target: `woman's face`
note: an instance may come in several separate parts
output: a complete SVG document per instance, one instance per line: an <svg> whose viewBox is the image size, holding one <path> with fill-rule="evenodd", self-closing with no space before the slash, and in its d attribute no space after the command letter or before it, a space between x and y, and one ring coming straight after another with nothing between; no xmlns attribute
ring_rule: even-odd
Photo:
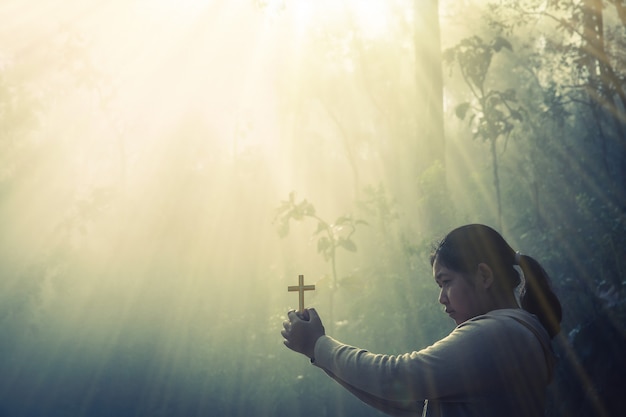
<svg viewBox="0 0 626 417"><path fill-rule="evenodd" d="M439 297L439 302L444 305L445 311L458 325L478 315L485 313L482 290L483 292L483 287L475 282L474 277L467 277L460 273L456 272L441 265L435 260L433 267L433 272L436 282L441 289Z"/></svg>

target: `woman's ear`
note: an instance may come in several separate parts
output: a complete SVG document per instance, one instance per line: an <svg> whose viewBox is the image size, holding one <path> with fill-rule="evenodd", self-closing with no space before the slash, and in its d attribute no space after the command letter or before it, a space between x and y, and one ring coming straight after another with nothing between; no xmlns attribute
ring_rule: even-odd
<svg viewBox="0 0 626 417"><path fill-rule="evenodd" d="M494 280L493 272L489 265L485 263L481 263L478 265L477 276L477 283L486 289L490 288L493 284Z"/></svg>

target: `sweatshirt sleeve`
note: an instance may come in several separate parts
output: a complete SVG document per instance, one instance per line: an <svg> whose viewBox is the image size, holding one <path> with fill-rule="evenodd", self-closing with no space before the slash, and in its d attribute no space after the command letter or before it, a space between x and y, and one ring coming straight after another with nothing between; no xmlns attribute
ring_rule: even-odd
<svg viewBox="0 0 626 417"><path fill-rule="evenodd" d="M338 378L329 371L325 370L327 374L357 398L367 404L385 413L385 414L397 417L412 417L423 414L424 402L417 402L390 400L376 396L355 387Z"/></svg>
<svg viewBox="0 0 626 417"><path fill-rule="evenodd" d="M324 336L317 341L315 348L315 365L323 369L332 377L345 387L352 387L351 391L370 395L376 398L407 404L421 401L428 397L427 372L423 364L424 360L420 356L419 352L414 352L401 355L390 355L374 354L362 349L343 344L328 336Z"/></svg>
<svg viewBox="0 0 626 417"><path fill-rule="evenodd" d="M314 364L324 370L344 386L371 396L401 404L415 404L427 399L447 397L452 398L487 389L500 383L507 378L505 374L515 372L516 362L514 358L516 345L527 345L527 336L529 332L520 325L518 330L510 331L510 324L484 316L467 322L457 327L450 335L431 346L422 350L400 355L390 355L374 354L362 349L341 343L328 336L323 336L316 342ZM503 368L503 363L507 363L507 369Z"/></svg>

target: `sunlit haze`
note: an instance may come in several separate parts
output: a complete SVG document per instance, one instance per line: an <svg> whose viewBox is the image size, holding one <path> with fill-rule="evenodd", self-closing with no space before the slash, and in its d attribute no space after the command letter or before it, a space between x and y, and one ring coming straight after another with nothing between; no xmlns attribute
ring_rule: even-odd
<svg viewBox="0 0 626 417"><path fill-rule="evenodd" d="M7 397L28 416L264 416L306 415L305 410L325 405L320 396L303 395L322 377L283 346L280 332L287 309L298 307L298 295L287 291L302 275L316 290L305 293L305 304L316 308L330 333L373 350L396 352L422 348L448 332L453 325L441 310L429 260L431 245L457 222L501 223L507 232L546 213L543 225L557 225L561 204L530 184L541 167L553 173L548 153L535 144L564 137L562 124L542 136L521 128L487 141L475 133L480 104L456 64L442 67L440 52L476 32L490 42L485 23L475 17L487 9L486 2L369 0L4 0L0 1L0 338L0 374L0 416L8 415L3 402ZM484 88L504 91L528 103L528 112L539 107L527 96L544 97L535 83L570 79L546 70L530 79L511 50L503 48L494 56ZM576 160L569 145L546 144L566 167ZM497 190L492 176L495 157L502 166ZM510 234L512 243L524 243L522 226ZM502 221L500 199L514 212ZM245 399L255 406L255 414L239 405ZM468 112L465 120L458 117L460 102ZM553 122L543 112L535 124ZM599 193L603 188L588 180L589 188ZM510 117L516 127L522 117Z"/></svg>
<svg viewBox="0 0 626 417"><path fill-rule="evenodd" d="M408 75L412 62L409 3L376 1L181 1L125 0L105 1L39 0L36 5L10 0L0 4L0 69L8 91L20 90L8 139L2 143L0 177L3 185L0 247L4 271L3 293L13 302L6 307L17 317L30 305L38 305L30 327L14 327L13 345L18 358L39 357L35 370L20 359L7 373L25 384L38 372L60 378L54 365L73 358L69 379L100 385L97 368L116 374L126 368L162 374L168 382L177 375L185 380L198 369L209 385L219 381L222 370L206 352L217 349L229 357L239 352L255 360L274 361L281 350L278 330L286 310L297 306L297 296L286 291L302 273L318 290L306 296L307 304L317 306L340 328L351 322L342 308L356 302L348 283L359 276L360 255L376 247L377 228L358 227L362 240L356 253L340 251L334 266L318 250L315 219L292 221L288 235L281 239L275 219L276 208L293 193L295 203L305 199L315 205L317 217L330 221L355 211L354 202L365 187L378 187L387 175L382 161L396 125L384 107L405 89L390 90L398 71ZM368 76L382 77L383 83L362 95L370 80L351 74L376 62L356 53L389 42L393 36L403 37L391 53L402 65L381 58ZM328 308L330 290L345 276L345 289ZM409 95L395 112L410 118L413 97ZM38 289L30 299L18 296L26 282ZM161 400L149 398L136 407L149 407ZM430 284L428 267L423 263L424 280ZM253 354L247 350L256 340L260 344ZM392 17L405 25L398 29L391 21ZM110 368L109 361L116 361L122 368ZM347 233L345 227L336 227L336 233ZM375 103L366 94L380 95Z"/></svg>

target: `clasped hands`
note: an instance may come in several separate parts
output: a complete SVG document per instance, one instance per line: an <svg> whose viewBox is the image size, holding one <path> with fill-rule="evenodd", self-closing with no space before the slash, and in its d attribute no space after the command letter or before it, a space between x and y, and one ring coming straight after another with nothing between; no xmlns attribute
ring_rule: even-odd
<svg viewBox="0 0 626 417"><path fill-rule="evenodd" d="M284 343L289 349L302 354L314 360L314 354L315 344L318 339L325 334L325 330L319 316L314 308L306 309L302 312L297 312L291 309L288 313L288 320L283 322L284 330L280 331L284 339Z"/></svg>

